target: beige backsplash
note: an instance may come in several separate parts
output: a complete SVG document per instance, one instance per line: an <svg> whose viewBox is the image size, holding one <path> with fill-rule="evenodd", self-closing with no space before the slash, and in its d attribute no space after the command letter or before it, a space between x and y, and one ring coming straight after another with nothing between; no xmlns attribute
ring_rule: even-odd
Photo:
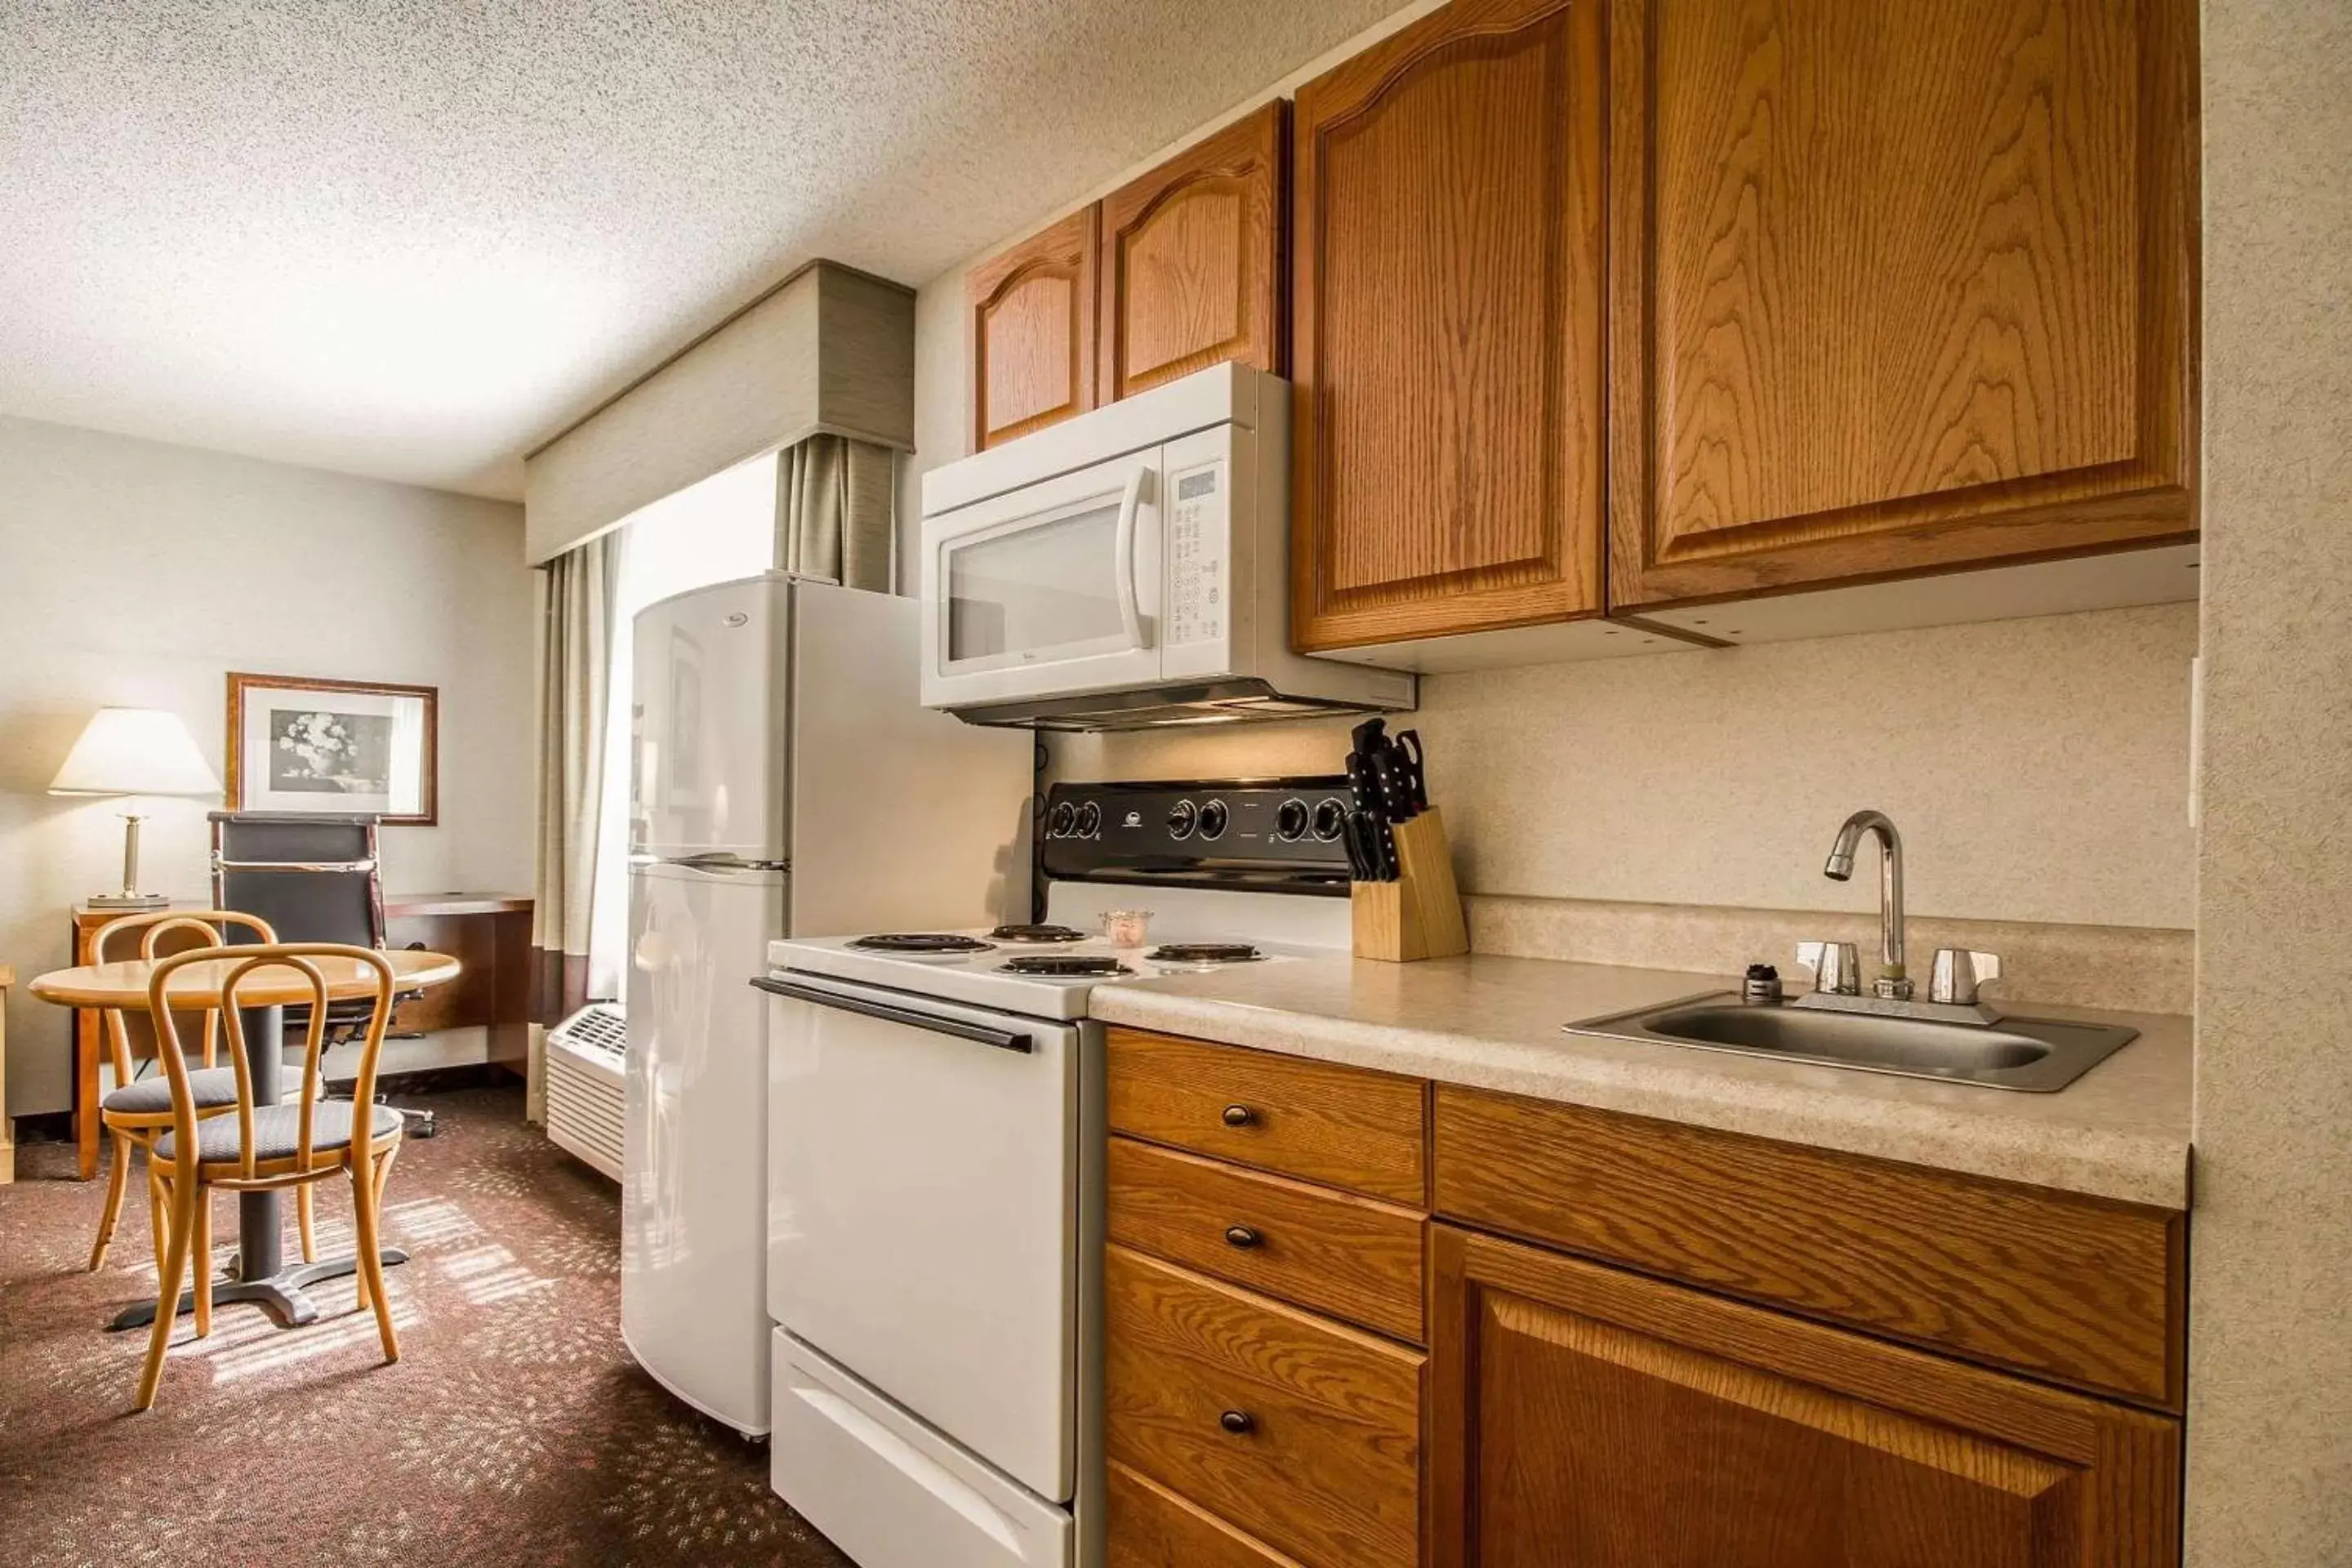
<svg viewBox="0 0 2352 1568"><path fill-rule="evenodd" d="M1474 950L1509 955L1691 971L1716 975L1737 973L1752 961L1774 963L1794 991L1804 988L1807 975L1793 963L1795 944L1806 940L1853 941L1867 976L1875 971L1879 938L1875 915L1473 895L1465 899ZM1923 982L1935 949L1948 947L1999 953L2003 973L1985 993L1997 1004L2045 1003L2185 1015L2192 1005L2194 938L2187 931L2005 921L1977 921L1927 917L1906 921L1909 968Z"/></svg>
<svg viewBox="0 0 2352 1568"><path fill-rule="evenodd" d="M1876 880L1866 867L1845 885L1824 879L1820 866L1839 820L1864 805L1888 811L1905 832L1914 950L1966 943L2004 954L2008 997L2186 1012L2194 895L2194 835L2187 820L2189 661L2198 647L2195 605L2145 608L1426 678L1419 712L1392 722L1419 729L1428 746L1433 797L1444 807L1478 948L1723 972L1754 956L1786 963L1801 937L1871 938ZM1055 774L1072 778L1185 778L1338 772L1349 721L1313 721L1066 737L1050 743Z"/></svg>

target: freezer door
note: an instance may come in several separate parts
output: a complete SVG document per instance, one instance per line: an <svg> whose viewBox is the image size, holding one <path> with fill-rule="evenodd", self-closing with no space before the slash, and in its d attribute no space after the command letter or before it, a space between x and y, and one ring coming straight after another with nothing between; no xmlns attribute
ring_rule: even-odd
<svg viewBox="0 0 2352 1568"><path fill-rule="evenodd" d="M782 859L785 842L783 735L788 687L790 581L779 574L702 588L659 602L640 612L634 624L634 672L631 702L631 842L634 851L660 857L727 850L744 859Z"/></svg>
<svg viewBox="0 0 2352 1568"><path fill-rule="evenodd" d="M740 1430L755 1435L768 1428L768 1321L765 1298L766 1056L761 1000L744 982L763 966L766 942L779 931L786 889L782 875L655 865L632 868L626 1005L627 1050L623 1147L622 1324L625 1339L640 1365L687 1403Z"/></svg>
<svg viewBox="0 0 2352 1568"><path fill-rule="evenodd" d="M1098 1050L1082 1028L804 974L770 975L772 1301L785 1329L1049 1502L1073 1497L1076 1443L1082 1058Z"/></svg>
<svg viewBox="0 0 2352 1568"><path fill-rule="evenodd" d="M1071 1514L1043 1502L932 1432L839 1366L778 1330L773 1352L775 1426L771 1447L772 1485L781 1496L864 1568L1063 1568L1073 1560Z"/></svg>

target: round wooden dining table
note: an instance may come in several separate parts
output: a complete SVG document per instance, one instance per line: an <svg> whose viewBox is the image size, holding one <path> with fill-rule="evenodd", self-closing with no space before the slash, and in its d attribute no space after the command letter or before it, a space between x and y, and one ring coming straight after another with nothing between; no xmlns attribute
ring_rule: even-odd
<svg viewBox="0 0 2352 1568"><path fill-rule="evenodd" d="M283 1261L278 1189L240 1193L238 1262L235 1276L212 1286L214 1306L252 1301L267 1308L284 1328L315 1321L319 1312L305 1289L354 1273L358 1259L351 1254L288 1268ZM289 968L256 970L237 990L256 1102L275 1105L282 1095L283 1006L310 1003L314 994L308 978ZM30 983L31 994L63 1006L149 1010L152 962L132 960L58 970L39 975ZM174 1012L217 1008L228 975L244 961L232 953L221 959L188 963L167 977L167 997ZM394 949L382 954L393 967L395 994L447 983L462 969L456 958L427 952ZM372 995L378 982L374 969L357 959L314 957L332 1000ZM159 1303L151 1299L126 1308L108 1326L116 1331L151 1324ZM406 1261L404 1249L385 1247L380 1256L386 1266ZM194 1310L194 1289L183 1293L176 1310L184 1313Z"/></svg>

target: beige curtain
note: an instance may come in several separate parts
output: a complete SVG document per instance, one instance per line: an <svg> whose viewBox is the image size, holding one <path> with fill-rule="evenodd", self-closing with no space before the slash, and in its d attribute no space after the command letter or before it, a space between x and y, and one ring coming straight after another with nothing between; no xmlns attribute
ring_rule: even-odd
<svg viewBox="0 0 2352 1568"><path fill-rule="evenodd" d="M538 1022L553 1024L583 1004L587 986L591 905L596 879L611 650L616 604L618 534L612 531L551 559L545 567L545 605L540 653L538 851L534 917Z"/></svg>
<svg viewBox="0 0 2352 1568"><path fill-rule="evenodd" d="M782 451L779 458L776 566L793 574L835 580L847 586L887 593L892 591L896 487L895 455L891 448L835 435L817 435Z"/></svg>

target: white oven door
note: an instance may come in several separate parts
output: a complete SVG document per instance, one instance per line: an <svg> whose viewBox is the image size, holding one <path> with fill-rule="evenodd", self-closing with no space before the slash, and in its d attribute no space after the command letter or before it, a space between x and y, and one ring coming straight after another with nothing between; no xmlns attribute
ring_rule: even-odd
<svg viewBox="0 0 2352 1568"><path fill-rule="evenodd" d="M1150 686L1160 680L1161 514L1160 447L1150 447L925 520L923 564L924 636L923 702L931 707L958 707L1014 699Z"/></svg>
<svg viewBox="0 0 2352 1568"><path fill-rule="evenodd" d="M1045 1500L1066 1503L1073 1496L1076 1441L1082 1057L1087 1049L1081 1028L826 978L781 973L753 982L770 993L770 1308L786 1331Z"/></svg>

